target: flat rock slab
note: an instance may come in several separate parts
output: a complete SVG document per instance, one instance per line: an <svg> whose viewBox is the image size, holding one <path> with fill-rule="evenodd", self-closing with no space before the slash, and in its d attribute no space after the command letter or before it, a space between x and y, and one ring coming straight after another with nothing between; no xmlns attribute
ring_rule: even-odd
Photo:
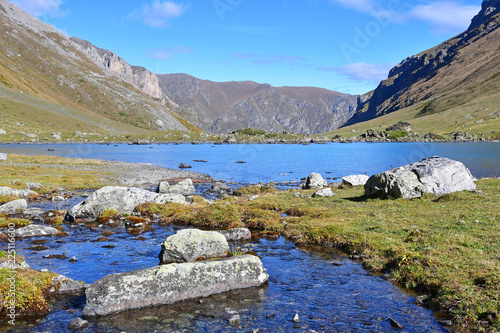
<svg viewBox="0 0 500 333"><path fill-rule="evenodd" d="M208 296L214 294L226 292L235 289L240 289L260 286L268 280L269 276L258 257L250 255L244 255L224 259L187 263L163 265L131 272L114 274L109 275L95 282L86 289L86 305L83 311L83 316L103 316L123 311L160 305L171 304L184 300Z"/></svg>
<svg viewBox="0 0 500 333"><path fill-rule="evenodd" d="M56 229L52 227L41 225L35 225L33 224L16 230L15 232L15 236L24 238L28 237L47 236L51 236L56 235L59 231Z"/></svg>
<svg viewBox="0 0 500 333"><path fill-rule="evenodd" d="M101 213L107 209L114 209L121 213L132 213L135 208L139 205L148 202L154 202L154 200L159 194L139 188L132 187L128 188L127 187L107 186L96 191L89 197L82 202L72 208L69 212L70 215L76 218L97 218Z"/></svg>

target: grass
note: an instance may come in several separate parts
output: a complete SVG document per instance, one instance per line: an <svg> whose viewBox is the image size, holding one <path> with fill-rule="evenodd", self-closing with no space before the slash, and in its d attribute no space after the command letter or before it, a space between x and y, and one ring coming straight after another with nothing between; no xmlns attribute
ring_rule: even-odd
<svg viewBox="0 0 500 333"><path fill-rule="evenodd" d="M9 154L7 161L0 162L0 186L7 186L20 189L25 188L26 182L37 182L43 185L42 189L35 190L44 193L51 192L53 188L62 186L69 190L87 188L97 188L107 185L102 179L103 172L99 167L105 167L105 162L96 160L57 157L53 156L29 156ZM13 180L18 180L21 182L13 186Z"/></svg>
<svg viewBox="0 0 500 333"><path fill-rule="evenodd" d="M10 269L0 269L0 315L5 318L11 301L11 291L10 289L11 281L14 281L15 290L14 295L14 299L16 306L16 315L21 316L38 316L46 314L49 310L48 301L49 290L53 287L52 279L57 274L46 272L41 272L29 269L27 270L16 269L14 272ZM8 255L6 251L0 251L0 262L8 260ZM16 263L25 261L22 256L16 254Z"/></svg>
<svg viewBox="0 0 500 333"><path fill-rule="evenodd" d="M478 180L478 189L484 193L463 192L441 196L427 195L417 200L391 200L369 199L363 197L363 189L359 187L335 190L336 196L332 198L308 198L312 191L302 191L305 197L295 195L296 190L269 193L251 201L246 197L231 197L215 204L200 203L189 207L175 204L160 205L148 204L139 208L143 214L160 214L166 223L181 223L195 226L227 228L234 226L246 226L269 234L278 233L291 239L300 244L312 244L336 247L361 257L367 267L376 271L390 273L394 282L400 283L427 296L428 305L446 312L452 317L455 323L475 332L500 332L499 310L500 302L500 207L500 179Z"/></svg>

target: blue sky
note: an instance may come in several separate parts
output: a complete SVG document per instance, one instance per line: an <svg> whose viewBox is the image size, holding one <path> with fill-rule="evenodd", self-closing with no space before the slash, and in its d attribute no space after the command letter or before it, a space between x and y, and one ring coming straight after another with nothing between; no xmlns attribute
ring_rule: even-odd
<svg viewBox="0 0 500 333"><path fill-rule="evenodd" d="M374 89L382 78L386 78L390 68L407 57L428 49L465 30L473 16L480 10L481 0L271 0L145 0L141 1L121 0L10 0L15 4L42 20L51 24L66 34L87 40L99 47L111 50L133 65L143 66L156 73L185 73L204 79L215 81L239 81L248 80L280 86L316 86L347 93L360 94Z"/></svg>

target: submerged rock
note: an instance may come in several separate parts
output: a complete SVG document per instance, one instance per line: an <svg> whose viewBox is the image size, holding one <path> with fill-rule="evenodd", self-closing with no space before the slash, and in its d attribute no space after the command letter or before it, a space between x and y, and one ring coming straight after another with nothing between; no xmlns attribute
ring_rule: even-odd
<svg viewBox="0 0 500 333"><path fill-rule="evenodd" d="M89 326L89 322L81 318L77 318L69 323L68 326L69 329L77 330L86 328Z"/></svg>
<svg viewBox="0 0 500 333"><path fill-rule="evenodd" d="M307 178L305 185L303 187L306 189L321 189L325 186L328 186L328 184L319 173L311 173Z"/></svg>
<svg viewBox="0 0 500 333"><path fill-rule="evenodd" d="M201 259L218 258L227 256L229 250L229 246L224 236L218 232L210 231L204 231L196 229L184 229L178 231L175 235L169 236L162 244L162 248L159 257L161 263L173 263L192 262Z"/></svg>
<svg viewBox="0 0 500 333"><path fill-rule="evenodd" d="M170 304L184 300L203 297L236 289L240 289L260 286L268 280L269 276L258 257L250 255L244 255L216 260L187 263L164 265L125 273L113 274L107 276L89 286L86 291L86 305L83 311L83 316L101 316L132 309L136 309L165 304Z"/></svg>
<svg viewBox="0 0 500 333"><path fill-rule="evenodd" d="M20 199L18 200L14 200L0 206L0 213L3 214L14 214L22 212L27 208L27 201L24 199Z"/></svg>
<svg viewBox="0 0 500 333"><path fill-rule="evenodd" d="M419 162L408 165L392 170L380 173L369 178L365 186L365 194L369 196L388 197L409 199L421 197L425 193L431 193L439 195L466 190L476 190L475 179L467 168L460 162L446 158L438 157L425 158Z"/></svg>
<svg viewBox="0 0 500 333"><path fill-rule="evenodd" d="M365 175L351 175L342 178L342 184L348 186L356 186L365 185L369 178L369 176Z"/></svg>
<svg viewBox="0 0 500 333"><path fill-rule="evenodd" d="M231 228L233 229L224 230L219 232L225 237L227 241L233 241L250 240L251 238L251 233L249 229L245 228Z"/></svg>
<svg viewBox="0 0 500 333"><path fill-rule="evenodd" d="M130 187L132 188L112 186L107 186L96 191L89 197L82 202L70 209L69 214L75 218L97 218L101 213L107 209L114 209L121 213L132 213L135 208L139 205L148 202L154 202L154 200L159 194L139 188Z"/></svg>

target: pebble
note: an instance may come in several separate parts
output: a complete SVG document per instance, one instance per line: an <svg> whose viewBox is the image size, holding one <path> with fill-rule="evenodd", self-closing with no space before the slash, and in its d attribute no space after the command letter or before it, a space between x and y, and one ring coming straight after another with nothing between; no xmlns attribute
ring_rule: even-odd
<svg viewBox="0 0 500 333"><path fill-rule="evenodd" d="M229 318L228 323L231 325L239 325L239 324L241 320L240 316L238 315L234 315Z"/></svg>

